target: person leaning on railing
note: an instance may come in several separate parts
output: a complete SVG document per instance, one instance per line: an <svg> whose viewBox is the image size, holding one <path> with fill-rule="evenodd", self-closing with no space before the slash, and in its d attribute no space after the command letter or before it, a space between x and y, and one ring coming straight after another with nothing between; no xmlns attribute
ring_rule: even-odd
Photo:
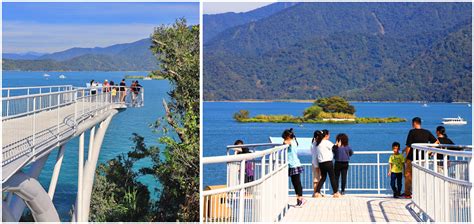
<svg viewBox="0 0 474 224"><path fill-rule="evenodd" d="M406 198L411 198L412 192L412 172L413 150L410 146L415 143L432 143L439 144L438 140L433 136L431 132L421 127L421 118L417 117L412 119L412 125L413 129L410 130L407 136L405 152L406 152L405 173L405 191L403 195ZM424 155L423 153L419 159L417 154L415 155L417 160L420 159L424 159Z"/></svg>
<svg viewBox="0 0 474 224"><path fill-rule="evenodd" d="M282 137L284 140L283 144L289 145L288 150L288 159L289 175L297 196L297 202L296 207L300 207L304 205L306 201L302 195L303 193L300 175L304 170L302 165L298 157L296 147L293 146L293 139L298 146L297 140L292 128L284 130Z"/></svg>
<svg viewBox="0 0 474 224"><path fill-rule="evenodd" d="M438 126L436 129L437 141L438 139L439 144L454 145L455 143L450 139L446 133L446 131L445 127L441 126ZM444 155L440 153L437 154L438 166L438 172L441 173L443 172L443 163ZM449 147L446 149L451 150L461 150L461 148L449 148ZM446 158L449 159L449 156Z"/></svg>
<svg viewBox="0 0 474 224"><path fill-rule="evenodd" d="M247 183L253 181L254 181L254 167L255 165L253 161L251 160L245 162L245 178L244 182ZM243 148L234 148L235 152L235 154L241 154L252 153L249 148L245 147L241 147ZM234 145L243 145L244 143L243 141L239 139L234 142Z"/></svg>

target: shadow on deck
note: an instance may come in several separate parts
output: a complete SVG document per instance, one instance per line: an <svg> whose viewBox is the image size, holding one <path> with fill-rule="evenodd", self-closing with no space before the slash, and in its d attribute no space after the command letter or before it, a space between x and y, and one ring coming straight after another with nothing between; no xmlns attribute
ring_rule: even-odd
<svg viewBox="0 0 474 224"><path fill-rule="evenodd" d="M407 209L412 202L410 199L397 199L389 196L371 195L346 195L339 198L332 198L330 195L323 198L318 198L304 197L308 201L301 208L295 207L296 199L294 196L290 196L289 208L285 216L282 221L285 222L416 222L417 218Z"/></svg>

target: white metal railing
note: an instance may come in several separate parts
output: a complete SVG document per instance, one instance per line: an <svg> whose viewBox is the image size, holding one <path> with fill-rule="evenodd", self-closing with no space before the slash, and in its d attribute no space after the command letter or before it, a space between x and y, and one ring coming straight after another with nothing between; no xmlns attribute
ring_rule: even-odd
<svg viewBox="0 0 474 224"><path fill-rule="evenodd" d="M58 143L62 140L74 134L76 126L90 117L104 112L112 108L123 107L127 106L138 107L143 106L144 102L144 90L142 87L140 93L136 94L130 92L95 91L89 88L80 88L69 86L48 86L46 87L25 87L5 88L6 96L2 98L2 123L3 127L2 142L2 167L18 159L27 157L34 160L35 156L40 152L36 150L52 143ZM20 93L26 93L22 95L17 95Z"/></svg>
<svg viewBox="0 0 474 224"><path fill-rule="evenodd" d="M440 145L434 144L412 144L414 159L412 163L412 177L413 199L414 204L421 212L421 218L439 222L471 222L472 216L470 193L472 186L472 180L469 172L472 168L472 145L466 146ZM438 159L438 155L441 155L442 159Z"/></svg>
<svg viewBox="0 0 474 224"><path fill-rule="evenodd" d="M354 155L351 157L351 161L358 160L367 162L350 162L347 177L347 181L345 191L352 193L361 194L367 193L376 194L391 194L392 192L390 186L390 177L387 176L388 170L388 156L394 152L391 151L354 151ZM306 195L312 195L314 190L313 187L313 181L312 164L308 163L303 163L304 172L300 175L303 188L303 193ZM321 190L323 194L332 193L328 177ZM291 192L294 192L294 188L289 181L289 188ZM341 184L339 181L339 191L341 188Z"/></svg>
<svg viewBox="0 0 474 224"><path fill-rule="evenodd" d="M236 147L268 147L264 150L246 154L210 157L205 157L201 159L203 166L207 165L218 164L225 165L230 173L234 176L236 181L231 181L226 185L214 188L206 189L200 194L203 205L202 222L246 222L269 221L277 221L281 219L287 208L288 202L288 185L282 183L288 183L287 145L275 144L271 145L265 144L254 144L252 145L240 145ZM251 174L249 172L248 165L253 163L258 160L261 165L259 171ZM232 148L236 146L228 146Z"/></svg>

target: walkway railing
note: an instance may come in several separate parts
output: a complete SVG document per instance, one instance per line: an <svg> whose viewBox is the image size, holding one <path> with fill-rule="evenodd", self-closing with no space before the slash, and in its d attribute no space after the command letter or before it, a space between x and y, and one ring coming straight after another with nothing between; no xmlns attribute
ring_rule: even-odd
<svg viewBox="0 0 474 224"><path fill-rule="evenodd" d="M436 144L412 144L415 157L412 163L413 186L413 201L415 205L427 219L439 222L472 222L471 197L472 181L469 170L472 170L472 146L434 145Z"/></svg>
<svg viewBox="0 0 474 224"><path fill-rule="evenodd" d="M142 87L140 93L136 94L117 91L114 95L112 91L104 92L88 88L78 88L70 86L44 86L40 87L26 87L4 88L2 91L2 123L3 127L2 142L2 168L7 165L20 158L29 158L14 166L22 166L26 163L36 158L46 146L57 144L64 139L71 137L79 124L92 116L103 113L110 109L131 106L136 107L143 106L143 100L144 92ZM9 176L3 168L3 180Z"/></svg>
<svg viewBox="0 0 474 224"><path fill-rule="evenodd" d="M206 157L201 159L203 166L213 164L221 164L226 166L228 173L227 185L214 189L208 189L201 192L201 200L203 204L202 222L246 222L269 221L277 221L281 219L287 208L288 202L288 186L284 184L288 182L287 146L279 144L255 144L250 145L229 146L229 148L245 147L249 148L260 147L268 147L265 150L252 153L226 156ZM260 165L258 170L252 170L254 164L257 160Z"/></svg>
<svg viewBox="0 0 474 224"><path fill-rule="evenodd" d="M369 194L391 194L390 181L389 177L387 176L388 170L388 156L392 154L392 151L354 151L354 155L351 157L351 161L368 161L366 162L350 162L347 177L346 193ZM303 188L303 193L306 195L312 195L314 190L313 187L313 181L312 164L303 162L304 172L300 175ZM323 194L332 194L332 188L330 188L330 182L328 178L321 190ZM290 191L294 192L294 188L290 182L289 187ZM339 190L341 190L341 185L339 181Z"/></svg>

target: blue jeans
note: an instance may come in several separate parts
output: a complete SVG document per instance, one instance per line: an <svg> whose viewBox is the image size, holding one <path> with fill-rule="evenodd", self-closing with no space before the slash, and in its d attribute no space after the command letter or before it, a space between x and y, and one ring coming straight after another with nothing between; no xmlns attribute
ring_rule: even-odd
<svg viewBox="0 0 474 224"><path fill-rule="evenodd" d="M391 173L391 180L390 184L393 191L394 195L400 195L402 186L402 173ZM395 181L397 182L397 186L395 186Z"/></svg>

